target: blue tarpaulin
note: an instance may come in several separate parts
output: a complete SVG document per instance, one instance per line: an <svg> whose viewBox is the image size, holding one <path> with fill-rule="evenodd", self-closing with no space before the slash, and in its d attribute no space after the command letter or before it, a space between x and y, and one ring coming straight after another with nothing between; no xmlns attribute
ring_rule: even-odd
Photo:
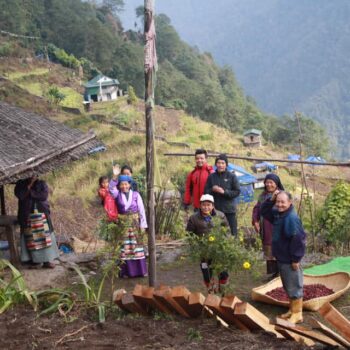
<svg viewBox="0 0 350 350"><path fill-rule="evenodd" d="M307 161L318 163L325 163L326 161L326 160L320 157L316 156L310 156L305 159ZM317 166L317 164L311 164L311 166Z"/></svg>
<svg viewBox="0 0 350 350"><path fill-rule="evenodd" d="M234 164L230 163L229 162L227 169L227 170L231 172L235 172L235 174L237 177L240 185L240 189L241 191L240 196L234 201L237 203L244 203L253 202L254 200L254 188L253 184L257 182L257 180L255 176L251 174L246 170L244 168ZM216 166L214 166L215 171L216 170Z"/></svg>
<svg viewBox="0 0 350 350"><path fill-rule="evenodd" d="M267 162L264 162L256 164L254 166L255 169L260 170L272 171L277 170L277 166L271 163Z"/></svg>
<svg viewBox="0 0 350 350"><path fill-rule="evenodd" d="M287 160L300 160L300 155L296 154L289 154L287 158L289 159Z"/></svg>

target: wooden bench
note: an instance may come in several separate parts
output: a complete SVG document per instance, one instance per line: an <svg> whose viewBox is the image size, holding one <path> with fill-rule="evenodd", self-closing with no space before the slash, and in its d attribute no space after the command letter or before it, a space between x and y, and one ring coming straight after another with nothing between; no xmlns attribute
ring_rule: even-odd
<svg viewBox="0 0 350 350"><path fill-rule="evenodd" d="M0 217L0 227L4 227L5 229L5 233L9 244L10 254L10 262L15 266L19 266L20 262L19 254L18 251L18 247L16 243L16 239L15 235L17 222L17 216L3 215L1 216Z"/></svg>

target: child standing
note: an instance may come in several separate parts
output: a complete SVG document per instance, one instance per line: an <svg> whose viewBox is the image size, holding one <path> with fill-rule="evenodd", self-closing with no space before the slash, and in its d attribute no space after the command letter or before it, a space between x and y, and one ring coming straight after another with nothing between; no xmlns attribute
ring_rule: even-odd
<svg viewBox="0 0 350 350"><path fill-rule="evenodd" d="M98 194L102 201L102 205L103 205L108 218L108 221L112 222L116 222L118 219L118 213L117 208L114 197L110 194L109 189L109 180L107 176L101 176L99 179L99 187Z"/></svg>

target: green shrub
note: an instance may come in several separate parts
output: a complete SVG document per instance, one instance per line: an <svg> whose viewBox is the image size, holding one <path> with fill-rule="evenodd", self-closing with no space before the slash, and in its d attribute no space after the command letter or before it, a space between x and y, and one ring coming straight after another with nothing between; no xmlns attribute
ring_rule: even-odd
<svg viewBox="0 0 350 350"><path fill-rule="evenodd" d="M51 86L48 90L46 94L47 97L50 103L55 105L57 106L65 99L66 95L61 92L60 91L57 86Z"/></svg>
<svg viewBox="0 0 350 350"><path fill-rule="evenodd" d="M128 140L129 144L133 146L137 146L141 145L143 141L143 137L139 135L134 135Z"/></svg>
<svg viewBox="0 0 350 350"><path fill-rule="evenodd" d="M129 85L128 88L127 93L128 91L128 96L127 100L128 104L132 104L132 105L136 103L137 101L137 97L136 95L133 87Z"/></svg>
<svg viewBox="0 0 350 350"><path fill-rule="evenodd" d="M10 55L13 49L11 43L7 43L7 42L1 45L0 46L0 57L6 57Z"/></svg>
<svg viewBox="0 0 350 350"><path fill-rule="evenodd" d="M58 48L54 45L49 43L48 48L48 53L51 59L52 60L61 64L66 67L73 68L75 69L79 67L81 63L80 62L75 56L71 54L67 54L65 50Z"/></svg>
<svg viewBox="0 0 350 350"><path fill-rule="evenodd" d="M244 270L256 269L257 266L258 254L254 249L245 247L245 244L227 232L227 228L221 226L218 218L213 218L214 227L209 235L200 236L190 233L187 235L188 249L189 256L196 262L200 261L203 259L212 261L211 266L215 274L218 274L222 271L234 271L236 272Z"/></svg>
<svg viewBox="0 0 350 350"><path fill-rule="evenodd" d="M341 181L334 187L327 197L319 219L321 226L325 231L328 240L335 243L348 243L350 240L350 184Z"/></svg>
<svg viewBox="0 0 350 350"><path fill-rule="evenodd" d="M182 99L176 98L178 99L173 99L170 103L173 107L174 108L178 110L186 110L188 106L186 101Z"/></svg>

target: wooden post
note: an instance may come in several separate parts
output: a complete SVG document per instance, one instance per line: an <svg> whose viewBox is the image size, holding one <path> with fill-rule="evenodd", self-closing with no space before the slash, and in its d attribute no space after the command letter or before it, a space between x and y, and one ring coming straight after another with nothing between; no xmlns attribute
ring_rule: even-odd
<svg viewBox="0 0 350 350"><path fill-rule="evenodd" d="M145 108L146 130L146 163L147 185L147 205L148 237L149 259L149 285L153 287L156 285L156 256L155 233L155 209L154 186L154 124L153 119L155 70L157 66L157 58L155 48L155 36L154 17L153 13L154 7L154 0L144 0L144 24L145 46L145 56L144 60L145 68Z"/></svg>
<svg viewBox="0 0 350 350"><path fill-rule="evenodd" d="M0 194L1 210L1 215L6 215L6 210L5 199L4 190L4 186L1 186L0 189Z"/></svg>

